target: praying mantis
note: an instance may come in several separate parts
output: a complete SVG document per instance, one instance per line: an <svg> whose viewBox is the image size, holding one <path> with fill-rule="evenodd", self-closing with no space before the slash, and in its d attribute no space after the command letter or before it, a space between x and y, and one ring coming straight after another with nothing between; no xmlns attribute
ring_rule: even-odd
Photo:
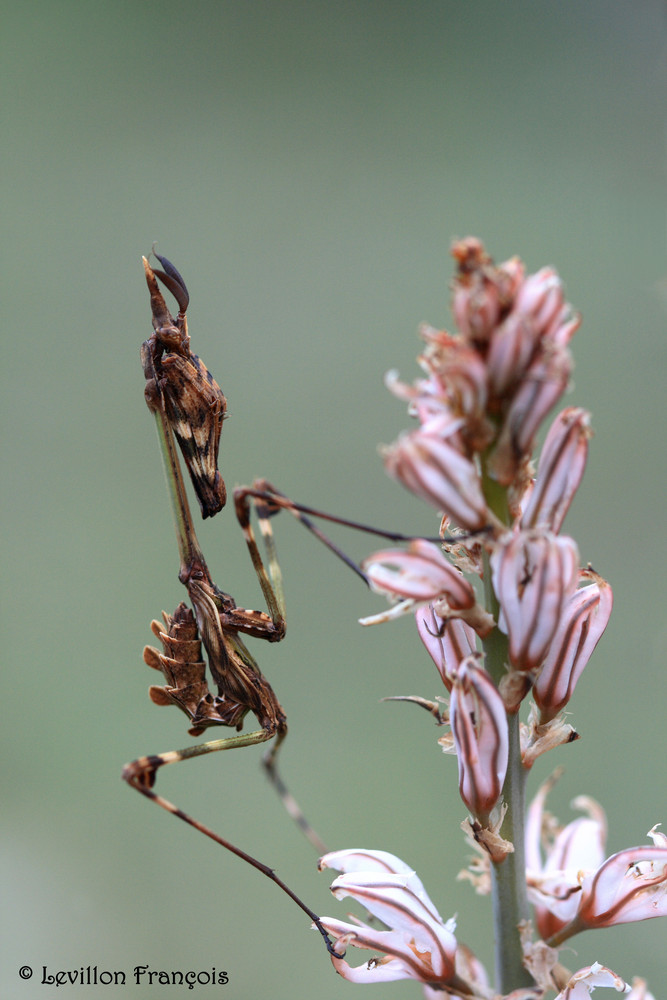
<svg viewBox="0 0 667 1000"><path fill-rule="evenodd" d="M180 563L179 580L185 586L192 608L182 601L172 615L163 613L163 622L150 625L163 650L147 646L143 653L146 664L162 673L167 685L149 688L150 699L158 705L176 705L190 720L189 735L198 736L211 727L235 728L238 734L177 750L140 757L124 767L122 777L137 791L248 863L274 882L307 914L320 932L329 952L337 955L317 915L269 867L214 832L154 790L157 772L164 766L210 753L273 741L263 758L263 764L285 807L320 855L327 852L324 844L312 828L277 772L277 754L288 733L285 711L243 640L248 636L271 642L281 641L286 633L282 579L269 518L283 508L293 515L368 584L365 572L339 549L309 518L313 516L396 541L407 541L413 537L380 530L294 503L263 479L234 491L234 507L269 611L264 612L238 607L232 596L218 588L212 578L196 535L177 451L179 445L204 519L215 516L226 505L226 488L217 464L220 437L226 413L226 397L202 361L191 351L186 314L190 298L182 276L168 259L155 253L163 269L153 269L146 257L142 258L150 299L154 332L142 346L141 355L145 378L145 400L155 419L176 530ZM176 317L170 315L157 279L171 292L180 308ZM256 512L266 554L265 566L251 523L252 508ZM247 715L254 715L259 727L244 734L241 730ZM210 693L201 646L206 650L209 675L218 692Z"/></svg>
<svg viewBox="0 0 667 1000"><path fill-rule="evenodd" d="M272 880L312 919L331 954L334 948L318 917L269 867L226 840L153 790L157 771L161 767L201 755L276 740L263 762L286 806L319 852L326 850L278 776L275 764L277 753L287 734L286 714L241 637L250 635L273 643L285 637L285 620L282 581L272 536L261 505L256 504L269 560L266 570L253 533L248 503L239 505L245 538L267 605L268 613L238 607L233 598L215 585L197 539L176 448L178 441L204 518L214 516L226 503L226 488L216 465L220 435L226 412L226 398L204 364L190 349L186 313L190 298L183 278L167 258L156 255L164 270L153 270L146 258L142 258L150 296L154 333L142 346L142 362L146 379L145 397L149 410L154 414L175 524L180 561L179 579L186 589L193 609L181 602L173 615L163 614L164 625L154 621L151 626L164 651L146 646L144 662L162 673L168 685L150 688L151 699L159 705L175 704L190 718L190 735L200 735L209 727L222 726L241 730L246 715L253 713L260 727L252 731L174 751L141 757L125 766L121 776L137 791L232 852ZM176 319L170 314L159 287L157 277L172 293L179 307ZM219 692L212 696L206 680L201 645L206 649L209 673Z"/></svg>

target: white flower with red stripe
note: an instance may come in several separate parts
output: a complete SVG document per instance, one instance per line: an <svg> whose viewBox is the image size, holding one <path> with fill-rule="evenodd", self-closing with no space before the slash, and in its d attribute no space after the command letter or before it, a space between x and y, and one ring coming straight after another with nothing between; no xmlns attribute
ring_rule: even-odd
<svg viewBox="0 0 667 1000"><path fill-rule="evenodd" d="M347 850L327 854L320 861L319 869L332 868L342 872L333 882L331 890L337 899L352 898L389 929L385 930L370 926L360 921L350 923L327 917L321 917L322 925L334 939L342 957L332 959L336 971L345 979L358 983L374 983L410 979L434 986L466 989L467 985L458 978L456 970L457 941L454 935L455 924L453 920L444 922L414 871L398 858L386 852L365 850ZM370 950L377 953L360 966L351 966L342 955L349 947Z"/></svg>
<svg viewBox="0 0 667 1000"><path fill-rule="evenodd" d="M421 605L436 601L450 609L458 611L472 608L476 602L473 588L460 571L451 565L436 546L422 539L417 539L409 544L407 549L387 549L372 554L362 564L372 589L398 603L388 612L361 620L364 625L387 620L416 609Z"/></svg>
<svg viewBox="0 0 667 1000"><path fill-rule="evenodd" d="M460 424L445 418L436 417L417 430L404 434L392 445L382 451L387 472L410 491L424 500L440 512L444 512L462 528L472 531L485 527L490 518L476 465L460 451L455 442L448 440Z"/></svg>
<svg viewBox="0 0 667 1000"><path fill-rule="evenodd" d="M588 444L591 434L589 413L583 409L571 407L562 411L551 425L540 454L535 484L527 500L521 522L523 529L541 526L558 533L574 496L581 482L586 465L588 453Z"/></svg>
<svg viewBox="0 0 667 1000"><path fill-rule="evenodd" d="M578 550L574 540L566 536L557 537L549 531L535 529L530 531L520 531L508 536L498 544L491 557L494 590L501 607L499 626L509 636L509 653L513 669L530 670L540 666L546 657L566 603L575 589L578 576Z"/></svg>
<svg viewBox="0 0 667 1000"><path fill-rule="evenodd" d="M576 684L608 624L612 610L613 600L611 587L597 574L590 570L582 570L579 574L580 581L589 580L593 582L575 591L566 602L561 618L552 640L547 657L540 670L533 688L533 697L540 710L540 723L544 724L554 718L570 701Z"/></svg>
<svg viewBox="0 0 667 1000"><path fill-rule="evenodd" d="M488 822L490 813L500 798L508 766L508 730L505 706L496 686L473 655L464 660L454 675L450 701L449 716L459 768L459 791L463 801L472 814L484 825Z"/></svg>

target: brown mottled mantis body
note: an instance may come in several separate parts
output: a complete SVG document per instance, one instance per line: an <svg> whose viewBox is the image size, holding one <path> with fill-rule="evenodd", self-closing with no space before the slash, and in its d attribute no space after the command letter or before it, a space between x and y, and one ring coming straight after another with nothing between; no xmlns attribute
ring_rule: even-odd
<svg viewBox="0 0 667 1000"><path fill-rule="evenodd" d="M145 398L155 418L176 527L180 561L179 578L186 588L193 610L182 602L172 616L163 613L164 625L153 621L152 628L164 649L145 647L144 662L163 673L166 687L151 686L150 697L158 705L175 704L190 718L190 735L199 735L210 727L221 726L241 729L246 715L254 714L260 728L180 750L141 757L123 768L123 778L139 792L258 869L287 893L317 926L330 952L334 949L316 914L266 865L236 847L153 790L157 772L163 766L208 753L257 744L276 738L263 762L286 807L320 854L327 850L283 784L276 770L276 755L287 734L286 717L278 699L242 640L247 635L273 642L284 638L285 624L282 583L271 532L260 500L255 502L268 556L267 571L254 536L247 501L242 526L252 561L258 575L269 613L241 608L213 582L194 530L176 447L176 438L187 464L203 517L214 516L224 505L227 492L217 467L218 443L227 405L223 393L200 359L190 351L186 317L189 298L183 278L166 258L157 256L165 271L153 270L144 257L145 274L150 293L154 333L142 346L142 360L146 377ZM170 315L156 280L156 274L173 294L180 308L176 320ZM210 675L218 694L210 693L201 646L206 650Z"/></svg>

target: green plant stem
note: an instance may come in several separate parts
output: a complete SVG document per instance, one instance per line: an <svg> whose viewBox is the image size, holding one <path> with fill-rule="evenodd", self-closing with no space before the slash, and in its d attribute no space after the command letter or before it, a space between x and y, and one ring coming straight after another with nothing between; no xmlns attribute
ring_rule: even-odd
<svg viewBox="0 0 667 1000"><path fill-rule="evenodd" d="M524 838L524 798L525 776L519 752L519 715L508 716L510 762L503 791L504 801L508 808L499 835L513 843L515 850L500 863L491 865L493 909L495 940L495 967L496 985L502 994L519 987L532 985L533 978L523 966L519 924L529 916L526 888Z"/></svg>
<svg viewBox="0 0 667 1000"><path fill-rule="evenodd" d="M524 832L525 816L525 772L521 760L519 718L517 713L507 715L509 746L508 767L503 790L503 801L507 809L499 832L501 837L513 844L515 850L498 863L491 863L492 901L494 928L496 989L504 994L521 987L533 985L533 978L523 966L519 924L530 916L526 889ZM509 660L507 637L496 627L483 642L486 668L497 686L506 674ZM488 476L484 474L484 492L490 507L503 523L509 523L506 491ZM497 622L500 608L492 584L489 556L484 554L484 583L486 608Z"/></svg>

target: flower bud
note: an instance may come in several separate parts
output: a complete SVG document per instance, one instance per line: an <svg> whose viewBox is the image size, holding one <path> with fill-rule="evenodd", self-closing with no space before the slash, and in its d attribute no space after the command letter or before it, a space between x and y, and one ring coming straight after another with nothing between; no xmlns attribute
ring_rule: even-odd
<svg viewBox="0 0 667 1000"><path fill-rule="evenodd" d="M501 541L491 557L494 589L501 608L499 627L509 636L509 652L512 668L522 670L534 669L544 661L557 628L566 602L575 589L577 578L578 551L574 540L566 536L557 537L547 531L532 530L528 532L520 531Z"/></svg>
<svg viewBox="0 0 667 1000"><path fill-rule="evenodd" d="M421 362L433 372L439 383L444 386L449 407L455 414L463 416L468 420L479 420L483 415L487 400L487 368L481 355L462 338L434 328L427 324L421 324L420 334L428 346Z"/></svg>
<svg viewBox="0 0 667 1000"><path fill-rule="evenodd" d="M440 511L446 513L462 528L473 531L484 527L488 520L486 504L477 470L474 464L429 425L430 430L422 429L403 435L392 445L385 449L383 458L387 472L402 483L405 487Z"/></svg>
<svg viewBox="0 0 667 1000"><path fill-rule="evenodd" d="M509 406L497 443L490 460L490 467L494 476L501 485L510 485L524 461L531 453L535 436L543 419L560 398L567 386L572 366L571 355L566 348L553 346L539 354L527 370Z"/></svg>
<svg viewBox="0 0 667 1000"><path fill-rule="evenodd" d="M485 825L493 808L500 798L506 774L508 759L508 725L503 701L493 682L485 670L476 664L474 657L469 657L460 666L453 680L450 702L450 722L458 759L460 796L472 815Z"/></svg>
<svg viewBox="0 0 667 1000"><path fill-rule="evenodd" d="M473 588L460 571L450 564L439 549L433 544L421 539L411 541L407 549L389 549L376 552L362 562L362 567L373 590L402 603L388 613L393 617L411 610L418 604L443 599L451 609L470 609L476 602ZM364 619L363 624L371 624L374 619Z"/></svg>
<svg viewBox="0 0 667 1000"><path fill-rule="evenodd" d="M563 348L567 346L581 324L581 318L580 314L573 313L569 304L565 304L557 321L549 331L548 337L544 339L553 346Z"/></svg>
<svg viewBox="0 0 667 1000"><path fill-rule="evenodd" d="M494 263L479 240L473 237L454 242L450 250L459 267L453 282L452 311L458 327L466 339L482 350L487 344L502 315L508 311L524 279L524 265L516 256L498 265Z"/></svg>
<svg viewBox="0 0 667 1000"><path fill-rule="evenodd" d="M539 343L537 332L526 317L519 313L512 311L494 332L490 342L487 360L489 383L492 394L499 399L508 396L521 379L533 359Z"/></svg>
<svg viewBox="0 0 667 1000"><path fill-rule="evenodd" d="M552 333L557 327L563 310L564 302L562 283L556 271L550 267L544 267L536 273L528 276L518 290L513 307L513 312L526 317L539 339Z"/></svg>
<svg viewBox="0 0 667 1000"><path fill-rule="evenodd" d="M459 330L470 340L479 343L487 341L498 320L501 304L492 258L488 254L480 241L472 236L452 244L451 253L458 264L458 271L453 282L452 312Z"/></svg>
<svg viewBox="0 0 667 1000"><path fill-rule="evenodd" d="M611 586L591 571L581 571L580 578L592 578L595 582L574 592L568 600L551 643L550 649L533 688L533 698L541 710L540 725L554 718L570 700L579 677L591 656L608 623L612 608L613 600Z"/></svg>
<svg viewBox="0 0 667 1000"><path fill-rule="evenodd" d="M574 495L581 481L585 469L588 452L588 442L591 435L588 412L580 408L571 407L564 410L555 418L546 437L540 456L535 485L521 521L523 528L546 527L555 533L559 531Z"/></svg>

